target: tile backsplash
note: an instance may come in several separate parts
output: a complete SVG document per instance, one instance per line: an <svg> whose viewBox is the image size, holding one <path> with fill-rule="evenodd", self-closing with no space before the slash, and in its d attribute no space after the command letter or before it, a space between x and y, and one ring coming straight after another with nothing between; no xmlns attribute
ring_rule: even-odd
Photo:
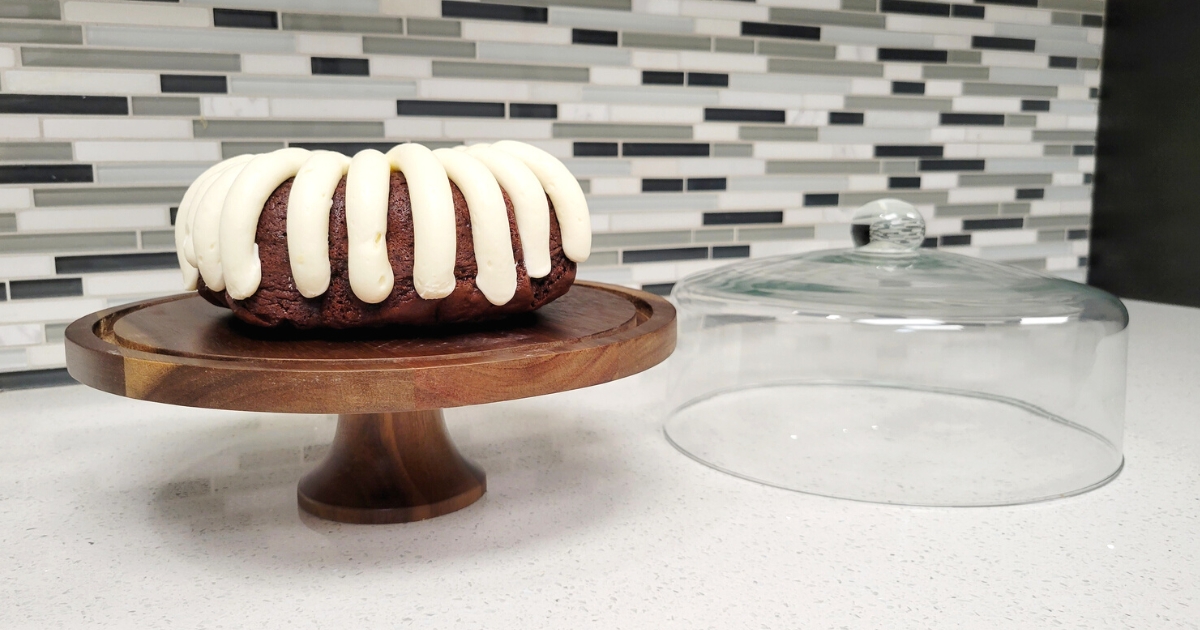
<svg viewBox="0 0 1200 630"><path fill-rule="evenodd" d="M220 158L293 146L350 152L412 140L440 147L509 137L533 142L560 157L582 182L593 213L595 249L580 276L665 292L680 276L731 260L849 245L848 218L856 206L887 195L917 204L928 220L927 245L1083 279L1087 258L1104 3L1100 0L962 0L958 3L909 0L515 0L506 3L447 0L187 0L181 2L6 0L0 4L0 389L63 379L63 325L91 311L179 289L172 230L175 208L191 179Z"/></svg>

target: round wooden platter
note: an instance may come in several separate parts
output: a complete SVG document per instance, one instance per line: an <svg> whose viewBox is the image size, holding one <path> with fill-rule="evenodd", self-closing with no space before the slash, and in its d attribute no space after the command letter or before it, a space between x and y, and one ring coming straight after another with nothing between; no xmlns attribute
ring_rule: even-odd
<svg viewBox="0 0 1200 630"><path fill-rule="evenodd" d="M316 516L342 522L383 523L415 521L455 511L473 503L486 491L485 474L459 454L447 432L440 409L528 397L595 385L638 373L665 360L675 347L675 310L667 300L651 294L606 284L577 282L566 295L534 313L486 324L432 328L392 328L346 331L268 330L245 325L192 292L124 305L80 318L66 329L67 366L72 377L94 388L131 398L196 407L254 411L340 414L329 457L299 482L299 506Z"/></svg>

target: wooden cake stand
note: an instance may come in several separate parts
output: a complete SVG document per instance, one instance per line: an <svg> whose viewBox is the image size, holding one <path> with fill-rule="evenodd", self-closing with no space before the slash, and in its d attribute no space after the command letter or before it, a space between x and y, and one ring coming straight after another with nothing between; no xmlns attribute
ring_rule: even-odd
<svg viewBox="0 0 1200 630"><path fill-rule="evenodd" d="M318 517L348 523L391 523L421 520L460 510L480 498L486 490L485 473L460 455L448 434L441 409L535 396L603 383L644 371L666 359L675 347L675 310L665 299L646 293L605 284L577 282L566 295L536 312L492 324L424 329L400 328L347 331L282 331L249 327L193 293L143 301L102 311L79 319L66 329L67 369L75 379L94 388L130 398L195 407L253 411L340 414L328 457L298 482L299 507Z"/></svg>

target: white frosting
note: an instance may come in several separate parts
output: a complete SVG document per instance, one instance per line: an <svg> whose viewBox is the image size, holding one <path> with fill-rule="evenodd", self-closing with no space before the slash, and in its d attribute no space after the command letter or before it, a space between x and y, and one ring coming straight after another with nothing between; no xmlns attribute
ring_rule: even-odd
<svg viewBox="0 0 1200 630"><path fill-rule="evenodd" d="M490 146L512 155L523 161L537 177L552 202L559 222L564 253L573 261L584 262L590 256L591 238L591 225L586 199L578 182L566 167L561 162L546 151L525 143L505 139Z"/></svg>
<svg viewBox="0 0 1200 630"><path fill-rule="evenodd" d="M499 184L508 194L513 206L525 264L529 276L533 278L543 278L551 271L549 206L545 192L535 174L519 159L483 143L466 148L467 153L481 162L490 170Z"/></svg>
<svg viewBox="0 0 1200 630"><path fill-rule="evenodd" d="M450 179L460 188L467 202L478 271L474 282L491 304L502 305L511 300L516 291L517 271L502 188L512 201L527 270L532 278L544 277L550 271L548 198L554 203L566 255L577 263L587 259L591 244L590 220L581 188L562 163L538 148L511 140L434 152L416 143L396 146L386 154L367 149L351 159L337 153L290 148L255 156L243 155L215 164L199 176L184 195L176 217L176 243L185 288L194 289L200 276L212 291L226 290L233 299L245 299L257 291L262 277L256 242L258 220L268 197L286 180L295 176L287 208L287 243L293 277L300 293L309 298L321 296L330 287L329 218L333 195L343 174L346 178L347 261L352 293L363 302L377 303L390 296L395 280L388 256L386 238L391 170L401 171L407 180L414 232L413 282L421 299L445 298L454 290L457 234Z"/></svg>
<svg viewBox="0 0 1200 630"><path fill-rule="evenodd" d="M296 148L288 148L257 156L248 162L234 181L227 194L220 218L220 258L227 292L233 299L244 299L254 294L261 280L261 267L255 240L258 221L266 201L278 186L295 175L311 154L308 150Z"/></svg>
<svg viewBox="0 0 1200 630"><path fill-rule="evenodd" d="M314 151L296 174L289 196L286 220L290 266L297 289L304 297L316 298L328 289L331 277L331 267L329 257L329 217L336 188L341 178L346 175L351 160L344 155L329 151Z"/></svg>
<svg viewBox="0 0 1200 630"><path fill-rule="evenodd" d="M477 264L476 285L488 300L495 305L505 305L516 293L517 275L506 206L501 189L493 174L484 163L465 152L448 149L439 149L433 152L445 168L450 180L456 184L464 196L469 211L475 260Z"/></svg>

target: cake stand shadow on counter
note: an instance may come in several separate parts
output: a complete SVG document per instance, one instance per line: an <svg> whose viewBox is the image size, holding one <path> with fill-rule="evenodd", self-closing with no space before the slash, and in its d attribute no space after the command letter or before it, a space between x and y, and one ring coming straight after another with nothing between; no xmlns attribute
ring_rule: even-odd
<svg viewBox="0 0 1200 630"><path fill-rule="evenodd" d="M320 518L349 523L396 523L427 519L459 510L478 500L486 490L486 474L459 453L447 432L441 409L529 397L600 384L641 372L665 360L676 346L675 310L667 300L644 292L599 283L577 282L566 295L533 313L496 323L431 329L394 328L347 331L290 331L253 328L238 321L226 310L209 304L193 292L123 305L83 317L66 329L67 369L75 379L96 389L135 399L202 408L285 413L337 413L339 418L328 457L298 482L300 508Z"/></svg>

